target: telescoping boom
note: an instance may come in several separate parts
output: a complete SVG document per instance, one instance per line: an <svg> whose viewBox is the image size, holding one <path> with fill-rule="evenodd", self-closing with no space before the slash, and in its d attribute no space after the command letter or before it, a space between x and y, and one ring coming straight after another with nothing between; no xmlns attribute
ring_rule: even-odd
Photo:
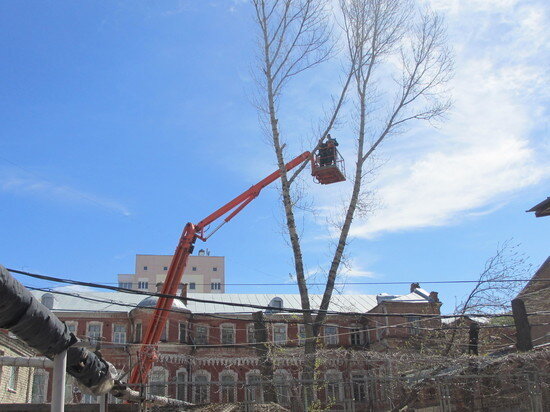
<svg viewBox="0 0 550 412"><path fill-rule="evenodd" d="M175 295L189 258L192 253L197 239L205 241L221 227L235 216L254 199L258 196L262 189L281 177L281 171L277 170L196 224L187 223L184 228L168 271L161 293L167 295ZM139 353L138 362L134 367L130 376L129 384L146 383L148 374L157 356L155 345L158 343L165 327L169 311L172 306L174 297L159 297L152 318L147 327ZM311 153L307 151L286 164L286 171L290 170L311 158ZM213 223L228 213L218 226L206 233L205 230Z"/></svg>

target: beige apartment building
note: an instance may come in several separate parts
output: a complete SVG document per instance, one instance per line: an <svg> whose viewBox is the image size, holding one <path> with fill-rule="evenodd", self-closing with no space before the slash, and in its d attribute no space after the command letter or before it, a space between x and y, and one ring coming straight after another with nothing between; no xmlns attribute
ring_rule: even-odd
<svg viewBox="0 0 550 412"><path fill-rule="evenodd" d="M188 291L191 293L225 293L225 261L223 256L210 256L208 251L201 249L198 254L190 257L182 278L179 292L184 283L188 284ZM119 287L123 287L136 290L155 292L159 283L164 283L173 255L158 255L136 254L135 274L119 274L118 279Z"/></svg>

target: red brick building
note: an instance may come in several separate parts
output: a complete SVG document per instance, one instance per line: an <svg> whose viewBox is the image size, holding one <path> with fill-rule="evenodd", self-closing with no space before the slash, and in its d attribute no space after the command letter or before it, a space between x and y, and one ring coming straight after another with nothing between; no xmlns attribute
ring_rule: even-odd
<svg viewBox="0 0 550 412"><path fill-rule="evenodd" d="M291 383L300 378L305 330L299 315L280 311L281 308L301 309L299 295L249 294L203 294L189 294L186 303L175 301L159 346L159 357L150 373L148 390L153 393L198 403L215 402L262 401L263 389L257 384L261 381L259 360L255 346L252 312L258 310L225 305L231 303L267 306L273 308L264 312L273 363L273 378L277 400L280 404L289 404L294 396L299 396L299 385ZM439 319L427 319L415 314L439 314L440 305L436 294L427 292L413 284L410 293L402 295L335 295L328 310L339 313L328 316L322 330L319 371L326 385L318 390L318 397L323 401L329 398L334 405L351 397L357 402L383 402L382 388L372 384L372 377L379 377L385 373L387 365L371 365L366 359L367 350L388 351L400 348L409 336L422 333L421 327L427 324L439 323ZM37 292L35 296L54 311L79 338L100 344L102 355L120 371L129 371L137 361L137 353L157 298L121 293L79 293L80 297ZM321 295L311 295L312 307L319 307ZM193 298L223 302L218 304L194 302ZM67 387L67 402L71 401L72 388Z"/></svg>

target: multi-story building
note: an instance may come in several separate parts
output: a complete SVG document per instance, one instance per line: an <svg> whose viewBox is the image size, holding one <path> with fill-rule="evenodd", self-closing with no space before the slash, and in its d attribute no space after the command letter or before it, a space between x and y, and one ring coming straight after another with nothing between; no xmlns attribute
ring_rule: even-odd
<svg viewBox="0 0 550 412"><path fill-rule="evenodd" d="M188 284L188 289L190 293L225 293L225 261L223 256L210 256L208 250L200 249L198 255L190 256L181 281ZM158 289L157 284L164 283L173 255L156 255L138 254L136 257L134 274L118 274L118 280L119 286L130 289L154 292ZM180 291L184 283L181 283Z"/></svg>
<svg viewBox="0 0 550 412"><path fill-rule="evenodd" d="M179 300L175 300L159 345L159 356L150 373L148 390L153 393L196 403L248 401L264 400L263 365L257 344L253 315L258 309L226 305L232 304L268 307L263 313L268 338L263 347L268 347L272 362L272 382L277 402L286 405L300 400L299 385L293 382L301 379L305 338L305 326L300 315L285 310L301 308L299 294L198 294L190 293ZM441 304L434 293L429 293L415 285L407 295L333 295L326 321L322 327L319 345L319 373L324 386L317 389L320 401L340 406L347 400L353 399L356 409L385 402L379 379L391 365L381 364L372 365L371 350L387 351L398 347L410 336L422 333L423 328L440 325L439 317L421 317L422 314L438 315ZM34 292L36 297L47 303L52 302L51 309L79 338L100 344L103 356L120 370L127 371L138 362L137 355L143 336L151 320L157 298L123 293L87 293L84 298L39 292ZM322 295L310 295L313 308L319 307Z"/></svg>

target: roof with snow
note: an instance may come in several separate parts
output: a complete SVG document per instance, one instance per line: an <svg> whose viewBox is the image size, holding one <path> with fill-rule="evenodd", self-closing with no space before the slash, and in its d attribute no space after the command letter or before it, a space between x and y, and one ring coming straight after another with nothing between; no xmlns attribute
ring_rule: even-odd
<svg viewBox="0 0 550 412"><path fill-rule="evenodd" d="M37 291L32 291L33 295L40 300L44 294L53 294L53 310L65 312L80 312L84 311L105 312L128 312L140 305L150 307L146 302L151 302L151 298L140 294L132 294L121 292L84 292L70 291L71 295ZM259 309L226 305L222 303L231 303L261 306L268 306L276 298L282 299L282 307L290 309L301 309L300 294L248 294L218 293L214 294L204 293L189 293L185 308L193 313L251 313ZM417 291L404 295L389 295L385 294L375 295L360 294L348 295L333 295L328 311L351 312L363 313L370 311L382 301L390 301L416 303L427 303L431 301L424 290L425 297ZM323 295L310 295L312 309L319 308ZM220 302L220 303L190 301L191 299ZM177 302L178 309L184 309L183 303Z"/></svg>

